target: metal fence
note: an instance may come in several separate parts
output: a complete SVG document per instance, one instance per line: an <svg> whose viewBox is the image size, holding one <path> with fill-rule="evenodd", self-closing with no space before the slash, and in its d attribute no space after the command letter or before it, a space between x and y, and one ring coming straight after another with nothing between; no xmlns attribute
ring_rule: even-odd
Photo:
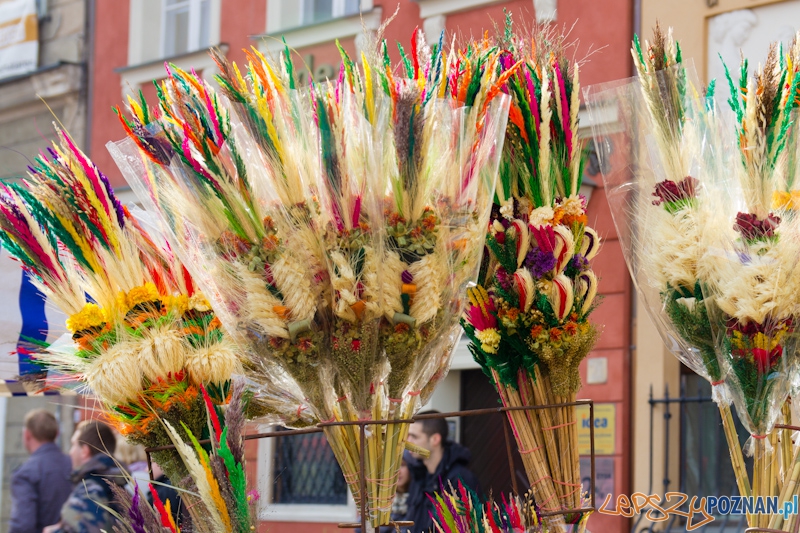
<svg viewBox="0 0 800 533"><path fill-rule="evenodd" d="M683 374L678 396L671 396L669 389L665 388L663 397L656 399L651 388L649 404L650 409L649 447L650 453L649 494L679 491L691 497L739 495L718 410L711 398L711 388L707 381L694 374ZM666 522L650 523L642 513L634 521L632 533L656 532L673 533L686 532L686 518L673 515ZM744 516L723 515L715 517L715 521L701 528L704 533L743 533L747 526ZM662 424L664 436L663 479L654 479L654 463L661 460L654 457L654 431L658 424ZM744 443L748 435L736 419L740 443ZM679 461L679 480L670 479L675 460ZM675 431L679 432L679 450L670 449ZM751 467L750 459L746 458L748 471ZM687 511L691 503L687 503L682 510Z"/></svg>

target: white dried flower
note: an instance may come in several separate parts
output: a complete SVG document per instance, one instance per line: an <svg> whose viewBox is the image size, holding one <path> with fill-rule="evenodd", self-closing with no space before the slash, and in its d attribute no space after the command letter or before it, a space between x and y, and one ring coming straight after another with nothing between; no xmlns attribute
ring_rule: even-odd
<svg viewBox="0 0 800 533"><path fill-rule="evenodd" d="M514 202L512 197L501 203L500 211L501 215L509 221L514 219Z"/></svg>
<svg viewBox="0 0 800 533"><path fill-rule="evenodd" d="M537 227L545 225L550 224L553 219L555 214L553 209L549 206L544 206L533 210L529 217L529 224L534 227Z"/></svg>

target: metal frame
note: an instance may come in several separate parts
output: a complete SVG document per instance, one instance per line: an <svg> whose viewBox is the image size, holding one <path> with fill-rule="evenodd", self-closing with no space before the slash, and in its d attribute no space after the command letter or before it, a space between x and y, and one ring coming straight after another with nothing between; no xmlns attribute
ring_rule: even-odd
<svg viewBox="0 0 800 533"><path fill-rule="evenodd" d="M323 432L325 427L338 426L359 426L361 451L366 447L366 426L377 425L412 423L428 419L437 419L495 414L504 414L511 411L521 411L551 409L584 405L589 405L590 433L590 462L591 466L590 483L590 506L577 509L570 509L540 513L541 517L592 512L596 510L595 491L595 459L594 402L590 400L578 400L573 402L530 406L488 408L418 415L409 419L385 420L362 420L350 422L334 422L320 423L311 428L274 432L259 433L243 436L244 441L266 438L285 437ZM360 472L359 479L361 498L359 506L361 523L340 523L338 527L344 529L361 528L362 533L367 531L366 493L365 462L367 457L362 453L360 457ZM514 470L512 446L509 437L507 415L504 419L505 440L513 490L518 494L516 475ZM149 474L152 481L152 469L151 452L175 449L174 445L145 448ZM413 522L399 521L379 526L391 526L397 528L411 526ZM199 440L199 444L209 444L211 439Z"/></svg>

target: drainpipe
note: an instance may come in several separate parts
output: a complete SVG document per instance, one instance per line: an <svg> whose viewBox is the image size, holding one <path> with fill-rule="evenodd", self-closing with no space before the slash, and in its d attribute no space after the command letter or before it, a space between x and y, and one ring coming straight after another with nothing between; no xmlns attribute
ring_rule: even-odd
<svg viewBox="0 0 800 533"><path fill-rule="evenodd" d="M635 390L633 353L636 353L638 358L638 349L636 345L636 318L639 311L637 307L637 291L631 279L630 308L630 337L629 348L627 353L628 363L628 390L627 399L629 410L631 428L628 438L628 449L633 457L634 445L637 441L634 434L633 423ZM641 34L642 0L633 0L632 13L632 33L637 35ZM628 471L628 485L633 491L634 477L634 465L631 461ZM635 67L631 56L629 62L631 75L635 75ZM638 164L638 159L631 159L635 168ZM627 523L629 527L633 524L632 520ZM632 151L631 156L637 156ZM632 146L630 150L634 150Z"/></svg>
<svg viewBox="0 0 800 533"><path fill-rule="evenodd" d="M93 86L95 71L94 59L95 55L94 51L96 24L96 0L89 0L86 2L85 25L84 54L84 92L86 109L85 114L84 136L83 149L91 159L94 155L91 150L93 109L93 97L94 93Z"/></svg>

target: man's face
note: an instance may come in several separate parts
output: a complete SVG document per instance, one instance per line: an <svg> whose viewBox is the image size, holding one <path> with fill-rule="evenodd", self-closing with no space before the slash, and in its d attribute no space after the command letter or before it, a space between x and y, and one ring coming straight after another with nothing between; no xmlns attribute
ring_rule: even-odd
<svg viewBox="0 0 800 533"><path fill-rule="evenodd" d="M415 445L430 451L432 450L431 437L424 432L422 423L416 422L411 424L410 429L409 427L408 441ZM420 455L412 452L412 455L417 459L423 459Z"/></svg>
<svg viewBox="0 0 800 533"><path fill-rule="evenodd" d="M75 432L72 437L71 441L71 445L69 453L72 463L73 469L76 469L86 463L91 455L88 445L78 442L79 432Z"/></svg>

